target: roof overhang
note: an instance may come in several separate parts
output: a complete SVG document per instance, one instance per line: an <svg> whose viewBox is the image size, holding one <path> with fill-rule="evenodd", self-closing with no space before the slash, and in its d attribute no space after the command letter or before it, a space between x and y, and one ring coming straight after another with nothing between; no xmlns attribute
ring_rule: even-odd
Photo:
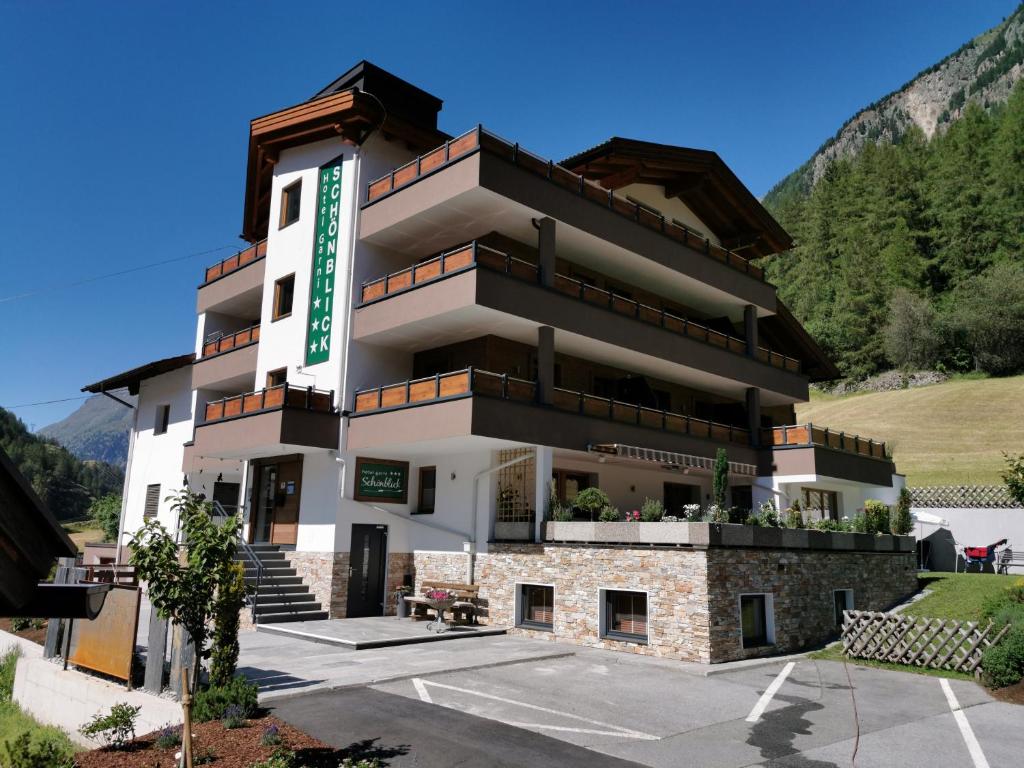
<svg viewBox="0 0 1024 768"><path fill-rule="evenodd" d="M193 352L188 354L166 358L145 364L82 387L81 391L100 394L121 388L127 387L130 394L137 395L141 381L191 365L196 356Z"/></svg>
<svg viewBox="0 0 1024 768"><path fill-rule="evenodd" d="M566 159L559 164L598 183L609 189L617 189L636 183L663 186L666 199L678 198L715 232L725 247L752 259L790 249L794 243L789 235L715 152L616 137Z"/></svg>

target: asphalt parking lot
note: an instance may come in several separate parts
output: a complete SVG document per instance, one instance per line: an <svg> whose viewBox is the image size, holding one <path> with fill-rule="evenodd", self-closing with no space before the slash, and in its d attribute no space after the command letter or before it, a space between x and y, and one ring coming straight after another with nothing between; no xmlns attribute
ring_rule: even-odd
<svg viewBox="0 0 1024 768"><path fill-rule="evenodd" d="M383 756L386 765L577 765L733 767L759 765L828 768L835 766L915 766L973 768L1024 764L1024 708L996 701L974 683L805 659L704 677L673 662L581 648L576 655L487 668L407 678L368 687L313 694L277 703L277 714L340 747L357 740L391 745Z"/></svg>

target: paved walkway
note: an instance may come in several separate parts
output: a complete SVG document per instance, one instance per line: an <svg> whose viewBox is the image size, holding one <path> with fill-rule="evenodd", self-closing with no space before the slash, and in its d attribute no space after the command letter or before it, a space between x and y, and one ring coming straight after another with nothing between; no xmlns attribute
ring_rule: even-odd
<svg viewBox="0 0 1024 768"><path fill-rule="evenodd" d="M258 631L356 650L455 640L484 636L505 634L507 628L482 625L468 625L450 626L445 632L439 633L427 628L430 622L401 619L391 616L379 616L347 619L333 619L260 625Z"/></svg>

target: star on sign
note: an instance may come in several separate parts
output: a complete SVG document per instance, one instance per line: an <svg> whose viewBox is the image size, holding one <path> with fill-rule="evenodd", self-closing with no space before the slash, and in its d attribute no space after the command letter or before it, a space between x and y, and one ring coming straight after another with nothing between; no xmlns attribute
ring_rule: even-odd
<svg viewBox="0 0 1024 768"><path fill-rule="evenodd" d="M315 354L317 350L317 346L315 342L310 344L310 352L311 354Z"/></svg>
<svg viewBox="0 0 1024 768"><path fill-rule="evenodd" d="M318 329L319 325L319 321L318 319L314 319L311 325L313 331L319 330Z"/></svg>
<svg viewBox="0 0 1024 768"><path fill-rule="evenodd" d="M315 297L313 303L314 309L319 309L321 301L320 297Z"/></svg>

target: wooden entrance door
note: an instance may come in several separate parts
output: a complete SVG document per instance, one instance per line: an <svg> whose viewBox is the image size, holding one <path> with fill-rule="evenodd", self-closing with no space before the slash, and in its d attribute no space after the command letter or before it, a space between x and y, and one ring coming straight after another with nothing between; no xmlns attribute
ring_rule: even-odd
<svg viewBox="0 0 1024 768"><path fill-rule="evenodd" d="M280 545L295 545L297 538L302 468L301 461L287 461L276 464L276 482L273 512L271 518L270 543Z"/></svg>
<svg viewBox="0 0 1024 768"><path fill-rule="evenodd" d="M350 562L346 617L379 616L384 614L387 547L387 525L353 524L352 529L350 549Z"/></svg>

